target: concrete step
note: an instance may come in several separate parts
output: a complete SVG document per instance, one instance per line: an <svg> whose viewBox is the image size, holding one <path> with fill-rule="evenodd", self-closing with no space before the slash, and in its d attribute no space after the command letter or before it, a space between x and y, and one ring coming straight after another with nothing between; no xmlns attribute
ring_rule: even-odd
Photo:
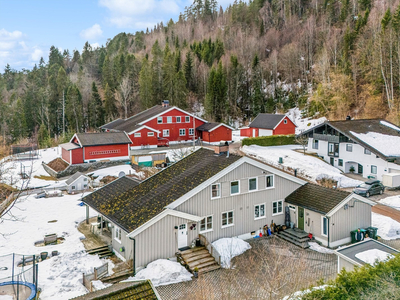
<svg viewBox="0 0 400 300"><path fill-rule="evenodd" d="M196 247L191 249L185 250L180 252L182 256L187 254L203 250L206 248L204 247Z"/></svg>
<svg viewBox="0 0 400 300"><path fill-rule="evenodd" d="M299 242L292 238L285 235L279 234L280 235L276 235L279 237L300 247L304 249L309 248L309 245L307 241L303 242Z"/></svg>
<svg viewBox="0 0 400 300"><path fill-rule="evenodd" d="M211 255L207 252L205 253L201 253L197 255L192 256L188 258L186 257L184 257L184 261L187 263L190 263L197 260L208 257Z"/></svg>
<svg viewBox="0 0 400 300"><path fill-rule="evenodd" d="M200 265L204 263L212 262L215 263L215 258L210 255L206 257L198 260L193 261L189 263L187 263L190 269L194 269L192 268L197 267Z"/></svg>
<svg viewBox="0 0 400 300"><path fill-rule="evenodd" d="M213 265L199 269L199 274L203 274L208 272L216 270L221 268L218 264L214 264L216 265Z"/></svg>
<svg viewBox="0 0 400 300"><path fill-rule="evenodd" d="M215 260L213 261L208 261L197 265L192 268L191 266L190 269L191 270L193 270L196 266L199 270L199 272L203 270L204 268L215 265L219 267L217 263L216 264Z"/></svg>
<svg viewBox="0 0 400 300"><path fill-rule="evenodd" d="M106 251L105 250L109 251L109 250L108 246L101 246L103 247L99 247L87 250L85 251L89 254L96 254L102 251Z"/></svg>

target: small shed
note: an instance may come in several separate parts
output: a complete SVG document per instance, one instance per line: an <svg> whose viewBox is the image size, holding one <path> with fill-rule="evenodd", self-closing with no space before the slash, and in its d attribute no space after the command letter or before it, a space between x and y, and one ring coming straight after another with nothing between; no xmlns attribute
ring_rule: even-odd
<svg viewBox="0 0 400 300"><path fill-rule="evenodd" d="M276 114L260 113L249 125L248 127L244 127L240 128L240 136L255 137L263 136L280 135L286 135L295 134L296 125L294 123L288 116L281 114Z"/></svg>
<svg viewBox="0 0 400 300"><path fill-rule="evenodd" d="M210 143L214 143L219 142L222 140L231 141L232 139L232 134L233 128L225 124L221 123L205 123L195 129L199 132L199 137L205 142Z"/></svg>
<svg viewBox="0 0 400 300"><path fill-rule="evenodd" d="M66 182L67 186L67 192L70 194L77 192L87 190L89 187L90 179L91 178L87 176L80 172L77 172L69 178Z"/></svg>
<svg viewBox="0 0 400 300"><path fill-rule="evenodd" d="M338 258L338 273L340 273L343 268L347 271L352 271L355 266L362 266L368 264L373 265L377 261L384 261L389 259L400 252L395 249L388 246L382 243L372 239L366 239L366 240L341 248L335 251Z"/></svg>
<svg viewBox="0 0 400 300"><path fill-rule="evenodd" d="M400 185L400 173L390 173L386 174L383 174L382 177L382 184L387 187L399 187Z"/></svg>

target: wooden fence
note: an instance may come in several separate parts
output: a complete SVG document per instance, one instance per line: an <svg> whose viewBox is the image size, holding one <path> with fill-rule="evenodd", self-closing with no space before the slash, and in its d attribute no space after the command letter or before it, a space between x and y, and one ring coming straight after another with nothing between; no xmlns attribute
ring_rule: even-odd
<svg viewBox="0 0 400 300"><path fill-rule="evenodd" d="M90 274L84 274L83 272L83 285L87 288L89 292L91 292L95 291L95 288L93 286L92 281L100 279L107 275L108 275L108 263L106 263L101 266L96 268L94 268L94 272Z"/></svg>

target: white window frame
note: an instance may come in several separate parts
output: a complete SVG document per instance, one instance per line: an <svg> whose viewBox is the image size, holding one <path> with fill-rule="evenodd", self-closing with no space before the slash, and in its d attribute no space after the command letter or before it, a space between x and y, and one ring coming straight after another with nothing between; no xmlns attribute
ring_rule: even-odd
<svg viewBox="0 0 400 300"><path fill-rule="evenodd" d="M207 215L209 216L205 216L199 223L199 231L200 233L204 233L213 231L213 215ZM211 229L207 229L207 220L210 216L211 218ZM201 228L201 223L204 219L205 221L205 230L202 231Z"/></svg>
<svg viewBox="0 0 400 300"><path fill-rule="evenodd" d="M249 192L253 192L258 191L258 177L252 177L254 178L249 178L248 181L248 190ZM252 190L250 190L250 180L252 180L255 179L256 181L256 188Z"/></svg>
<svg viewBox="0 0 400 300"><path fill-rule="evenodd" d="M162 124L163 122L163 117L157 117L157 124Z"/></svg>
<svg viewBox="0 0 400 300"><path fill-rule="evenodd" d="M179 136L186 136L186 129L179 129ZM181 132L182 130L183 134Z"/></svg>
<svg viewBox="0 0 400 300"><path fill-rule="evenodd" d="M234 226L234 210L229 210L231 211L222 212L221 215L221 228L225 228L229 227ZM229 219L228 214L231 213L232 213L232 222L233 223L229 224ZM225 225L223 225L223 215L226 214L226 218L227 224Z"/></svg>
<svg viewBox="0 0 400 300"><path fill-rule="evenodd" d="M274 201L270 204L272 204L272 216L281 215L284 213L283 206L283 200L277 200L275 201ZM275 214L274 211L274 203L277 203L276 209L277 207L277 211ZM281 207L282 211L280 213L279 210L279 202L281 202Z"/></svg>
<svg viewBox="0 0 400 300"><path fill-rule="evenodd" d="M172 116L167 116L167 124L171 124L172 122Z"/></svg>
<svg viewBox="0 0 400 300"><path fill-rule="evenodd" d="M371 174L377 174L377 166L375 165L371 165ZM373 168L375 168L375 172L373 172Z"/></svg>
<svg viewBox="0 0 400 300"><path fill-rule="evenodd" d="M293 211L296 211L296 207L292 205L288 205L289 209Z"/></svg>
<svg viewBox="0 0 400 300"><path fill-rule="evenodd" d="M260 204L254 205L254 220L258 220L261 219L266 218L266 203L262 203ZM261 206L264 206L264 215L262 216L256 217L255 214L257 205L259 207L258 211L260 216Z"/></svg>
<svg viewBox="0 0 400 300"><path fill-rule="evenodd" d="M194 135L194 128L189 128L189 135Z"/></svg>
<svg viewBox="0 0 400 300"><path fill-rule="evenodd" d="M221 184L219 183L214 183L216 184L212 184L211 187L211 199L214 199L221 198ZM214 185L218 186L218 196L214 197L213 196L213 187Z"/></svg>
<svg viewBox="0 0 400 300"><path fill-rule="evenodd" d="M284 124L287 124L287 119L284 119Z"/></svg>
<svg viewBox="0 0 400 300"><path fill-rule="evenodd" d="M271 189L275 187L275 185L274 187L275 181L274 174L269 174L265 176L265 185L266 189ZM272 177L272 186L268 187L267 184L267 177Z"/></svg>
<svg viewBox="0 0 400 300"><path fill-rule="evenodd" d="M365 148L364 149L364 154L369 155L371 155L371 151L369 149Z"/></svg>
<svg viewBox="0 0 400 300"><path fill-rule="evenodd" d="M321 216L321 235L325 237L329 236L328 235L329 230L328 227L329 225L328 218L324 217L326 216ZM328 220L327 221L327 232L328 233L324 234L324 219Z"/></svg>
<svg viewBox="0 0 400 300"><path fill-rule="evenodd" d="M346 151L349 152L353 152L353 144L346 144Z"/></svg>
<svg viewBox="0 0 400 300"><path fill-rule="evenodd" d="M318 151L319 147L319 140L317 140L313 139L312 144L312 149L317 149Z"/></svg>
<svg viewBox="0 0 400 300"><path fill-rule="evenodd" d="M169 137L169 133L170 133L169 129L163 129L163 137Z"/></svg>
<svg viewBox="0 0 400 300"><path fill-rule="evenodd" d="M147 132L147 136L149 137L154 136L154 132Z"/></svg>
<svg viewBox="0 0 400 300"><path fill-rule="evenodd" d="M190 116L185 116L185 123L190 123Z"/></svg>
<svg viewBox="0 0 400 300"><path fill-rule="evenodd" d="M138 133L134 133L134 137L136 138L137 137L141 137L141 133L140 132Z"/></svg>
<svg viewBox="0 0 400 300"><path fill-rule="evenodd" d="M114 239L118 242L121 243L122 232L121 228L120 228L116 226L115 227L115 235Z"/></svg>
<svg viewBox="0 0 400 300"><path fill-rule="evenodd" d="M230 184L230 194L231 196L240 194L240 180L233 180L235 181L231 181ZM238 191L237 193L233 193L232 195L232 183L234 182L238 182Z"/></svg>
<svg viewBox="0 0 400 300"><path fill-rule="evenodd" d="M177 116L176 119L176 123L181 123L181 116Z"/></svg>

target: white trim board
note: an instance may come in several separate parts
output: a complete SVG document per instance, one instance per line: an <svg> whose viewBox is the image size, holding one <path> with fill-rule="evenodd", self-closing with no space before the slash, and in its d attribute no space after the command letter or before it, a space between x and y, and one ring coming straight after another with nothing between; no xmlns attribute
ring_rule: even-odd
<svg viewBox="0 0 400 300"><path fill-rule="evenodd" d="M159 135L160 131L150 127L146 125L143 125L137 129L132 131L128 133L124 132L128 135L130 135L145 128L151 131L156 132L157 132Z"/></svg>
<svg viewBox="0 0 400 300"><path fill-rule="evenodd" d="M82 149L83 147L76 133L75 133L71 139L70 138L70 143L72 143L72 141L74 138L75 136L76 138L77 139L79 144Z"/></svg>
<svg viewBox="0 0 400 300"><path fill-rule="evenodd" d="M148 228L155 224L160 220L168 215L177 217L189 220L195 222L199 222L205 217L201 217L194 215L178 211L172 210L167 208L162 212L151 219L133 231L128 234L127 237L134 237L136 236Z"/></svg>
<svg viewBox="0 0 400 300"><path fill-rule="evenodd" d="M285 115L273 129L274 131L286 117L287 118L292 122L292 124L296 127L298 126L293 122L289 116Z"/></svg>
<svg viewBox="0 0 400 300"><path fill-rule="evenodd" d="M209 132L211 132L216 129L222 126L224 126L233 131L234 129L235 131L235 129L223 123L222 123L217 126L208 131Z"/></svg>
<svg viewBox="0 0 400 300"><path fill-rule="evenodd" d="M169 112L174 109L178 110L183 113L204 122L204 123L208 123L207 121L185 111L175 106L174 106L169 109L158 114L143 121L137 124L142 125L143 125L148 122L158 117L163 115L164 114ZM186 123L185 121L184 123Z"/></svg>
<svg viewBox="0 0 400 300"><path fill-rule="evenodd" d="M243 157L221 171L198 186L176 200L167 206L165 207L170 209L174 209L198 193L220 178L224 176L236 168L245 163L247 163L254 166L267 171L275 175L279 176L297 183L304 186L307 182L299 178L286 173L252 159L248 157Z"/></svg>

